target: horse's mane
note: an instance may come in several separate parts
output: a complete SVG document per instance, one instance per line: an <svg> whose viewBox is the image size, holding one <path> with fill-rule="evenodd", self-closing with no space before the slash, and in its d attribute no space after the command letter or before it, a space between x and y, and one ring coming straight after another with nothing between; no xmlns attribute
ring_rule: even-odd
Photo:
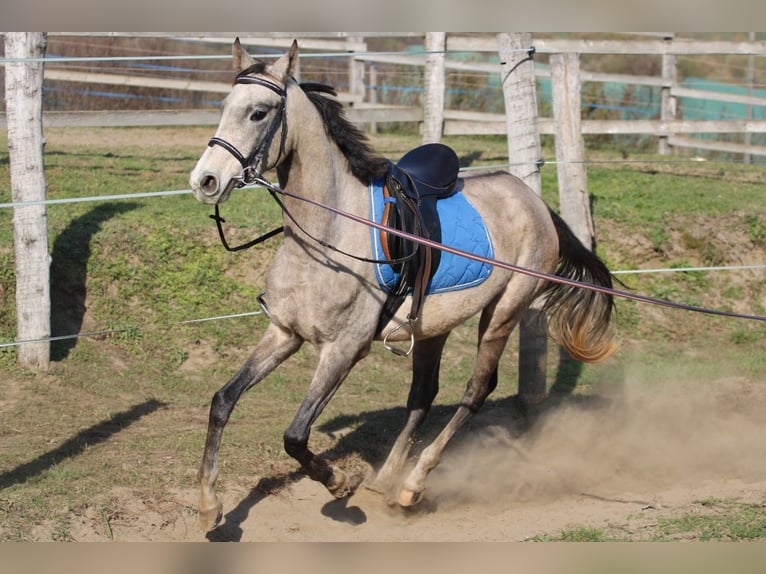
<svg viewBox="0 0 766 574"><path fill-rule="evenodd" d="M307 82L298 84L319 112L322 118L328 135L332 138L348 161L353 175L366 185L372 179L384 176L388 168L388 160L374 152L365 134L345 117L342 104L334 98L337 94L336 90L331 86L319 83ZM265 73L267 67L266 63L259 61L236 74L235 81L243 76L256 75Z"/></svg>
<svg viewBox="0 0 766 574"><path fill-rule="evenodd" d="M328 96L337 96L335 88L323 84L306 82L299 85L319 112L323 120L327 132L348 160L352 174L366 185L371 179L384 176L388 168L388 160L374 152L365 134L344 116L342 103Z"/></svg>

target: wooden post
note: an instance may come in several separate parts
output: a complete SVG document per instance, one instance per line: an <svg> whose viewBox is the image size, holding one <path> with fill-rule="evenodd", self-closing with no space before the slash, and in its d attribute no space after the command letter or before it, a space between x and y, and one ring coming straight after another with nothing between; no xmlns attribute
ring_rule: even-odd
<svg viewBox="0 0 766 574"><path fill-rule="evenodd" d="M532 35L528 33L502 33L497 35L498 48L501 64L502 84L505 103L506 123L510 172L521 179L537 194L541 194L541 179L538 162L541 158L540 143L537 121L538 116L534 67L534 60L522 61L529 58L528 50L532 45ZM518 374L519 380L518 395L524 405L537 405L545 399L547 392L547 340L545 318L538 309L533 307L526 312L519 326L520 345Z"/></svg>
<svg viewBox="0 0 766 574"><path fill-rule="evenodd" d="M17 360L21 366L45 370L50 366L50 318L51 310L49 277L50 257L48 245L46 205L15 206L13 218L16 274L17 341L40 341L19 345ZM43 162L42 100L43 62L8 62L5 69L6 106L12 202L39 202L46 200L46 185ZM43 58L45 51L46 33L5 33L5 58Z"/></svg>
<svg viewBox="0 0 766 574"><path fill-rule="evenodd" d="M746 81L747 89L747 95L752 98L753 94L754 74L754 56L751 52L747 57ZM753 120L753 108L752 103L748 102L746 106L746 120ZM746 132L744 136L744 144L749 147L752 143L752 135L750 132ZM748 152L743 155L743 161L747 164L752 163L752 155ZM756 37L755 32L749 32L748 38L751 43L755 42Z"/></svg>
<svg viewBox="0 0 766 574"><path fill-rule="evenodd" d="M581 83L579 71L579 55L574 53L552 54L550 59L553 113L555 128L555 144L560 205L560 214L581 242L589 249L594 249L594 227L590 207L590 199L587 186L587 175L584 162L585 158L584 144L581 131ZM571 367L577 363L562 346L559 351L557 383L564 381L567 372L579 372ZM577 379L566 382L563 388L572 389Z"/></svg>
<svg viewBox="0 0 766 574"><path fill-rule="evenodd" d="M368 103L374 104L378 102L378 91L377 68L376 64L370 64L368 72ZM369 133L373 134L377 134L377 122L371 121L369 124Z"/></svg>
<svg viewBox="0 0 766 574"><path fill-rule="evenodd" d="M553 114L555 129L555 143L561 216L568 224L575 234L586 247L593 249L594 228L591 214L586 174L584 144L581 132L581 84L579 72L579 55L572 53L550 55Z"/></svg>
<svg viewBox="0 0 766 574"><path fill-rule="evenodd" d="M677 83L677 76L676 55L667 53L662 55L662 77L668 83L662 87L661 98L660 119L666 121L676 119L677 107L676 98L671 95L671 88ZM668 156L671 152L667 134L659 137L658 148L658 153ZM673 35L665 38L666 43L671 43L673 39Z"/></svg>
<svg viewBox="0 0 766 574"><path fill-rule="evenodd" d="M427 32L425 36L425 49L427 53L424 76L424 119L422 135L423 144L440 142L443 132L445 83L445 57L444 52L446 45L446 32Z"/></svg>
<svg viewBox="0 0 766 574"><path fill-rule="evenodd" d="M349 91L353 97L359 97L363 99L365 94L364 81L364 63L356 60L352 51L352 53L349 59ZM364 37L360 36L350 36L346 39L348 44L356 43L360 43L364 41Z"/></svg>

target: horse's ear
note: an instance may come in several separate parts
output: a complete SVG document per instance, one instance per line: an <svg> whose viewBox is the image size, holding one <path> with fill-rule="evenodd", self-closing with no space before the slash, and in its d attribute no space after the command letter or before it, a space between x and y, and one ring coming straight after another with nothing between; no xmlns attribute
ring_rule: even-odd
<svg viewBox="0 0 766 574"><path fill-rule="evenodd" d="M299 53L297 40L294 40L288 52L278 59L271 67L271 72L286 81L288 77L293 76L298 63L298 53Z"/></svg>
<svg viewBox="0 0 766 574"><path fill-rule="evenodd" d="M232 50L233 62L233 67L236 72L240 72L253 65L256 63L255 59L241 46L239 38L237 37L234 42Z"/></svg>

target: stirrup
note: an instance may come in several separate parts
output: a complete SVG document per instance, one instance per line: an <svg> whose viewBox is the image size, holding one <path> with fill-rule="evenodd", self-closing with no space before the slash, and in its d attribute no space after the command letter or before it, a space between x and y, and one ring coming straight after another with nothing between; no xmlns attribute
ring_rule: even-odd
<svg viewBox="0 0 766 574"><path fill-rule="evenodd" d="M406 357L410 355L414 347L415 341L412 326L413 320L408 318L408 320L401 323L391 330L384 336L383 343L384 347L389 351L398 356ZM393 345L388 342L388 338L404 326L410 326L410 344L408 349L403 349Z"/></svg>
<svg viewBox="0 0 766 574"><path fill-rule="evenodd" d="M271 319L270 312L269 314L268 306L264 298L266 291L264 290L257 295L256 300L259 304L263 313L265 314L267 318Z"/></svg>

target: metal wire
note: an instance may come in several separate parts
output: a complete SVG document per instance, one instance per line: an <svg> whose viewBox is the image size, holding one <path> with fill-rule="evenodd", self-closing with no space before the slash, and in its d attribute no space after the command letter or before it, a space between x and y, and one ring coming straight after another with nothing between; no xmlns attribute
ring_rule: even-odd
<svg viewBox="0 0 766 574"><path fill-rule="evenodd" d="M40 63L49 64L80 63L125 62L160 61L205 60L231 60L231 54L223 55L182 55L160 56L129 56L79 57L51 56L35 58L0 58L0 65L24 63ZM340 52L310 53L301 54L301 59L308 58L353 57L358 55L381 56L403 56L402 51L359 52L353 51L344 51ZM413 57L419 56L445 54L443 55L474 53L474 51L466 50L443 50L427 51L423 50L404 54ZM279 58L281 54L258 53L253 55L259 58ZM527 53L530 49L518 49L512 51Z"/></svg>
<svg viewBox="0 0 766 574"><path fill-rule="evenodd" d="M145 330L145 327L130 326L91 332L83 332L69 335L55 336L36 339L22 340L13 341L13 342L0 343L0 349L21 346L26 344L41 343L48 343L58 341L102 336L126 332ZM262 310L247 312L194 319L181 321L169 324L164 328L180 325L189 325L212 321L255 316L263 314Z"/></svg>

